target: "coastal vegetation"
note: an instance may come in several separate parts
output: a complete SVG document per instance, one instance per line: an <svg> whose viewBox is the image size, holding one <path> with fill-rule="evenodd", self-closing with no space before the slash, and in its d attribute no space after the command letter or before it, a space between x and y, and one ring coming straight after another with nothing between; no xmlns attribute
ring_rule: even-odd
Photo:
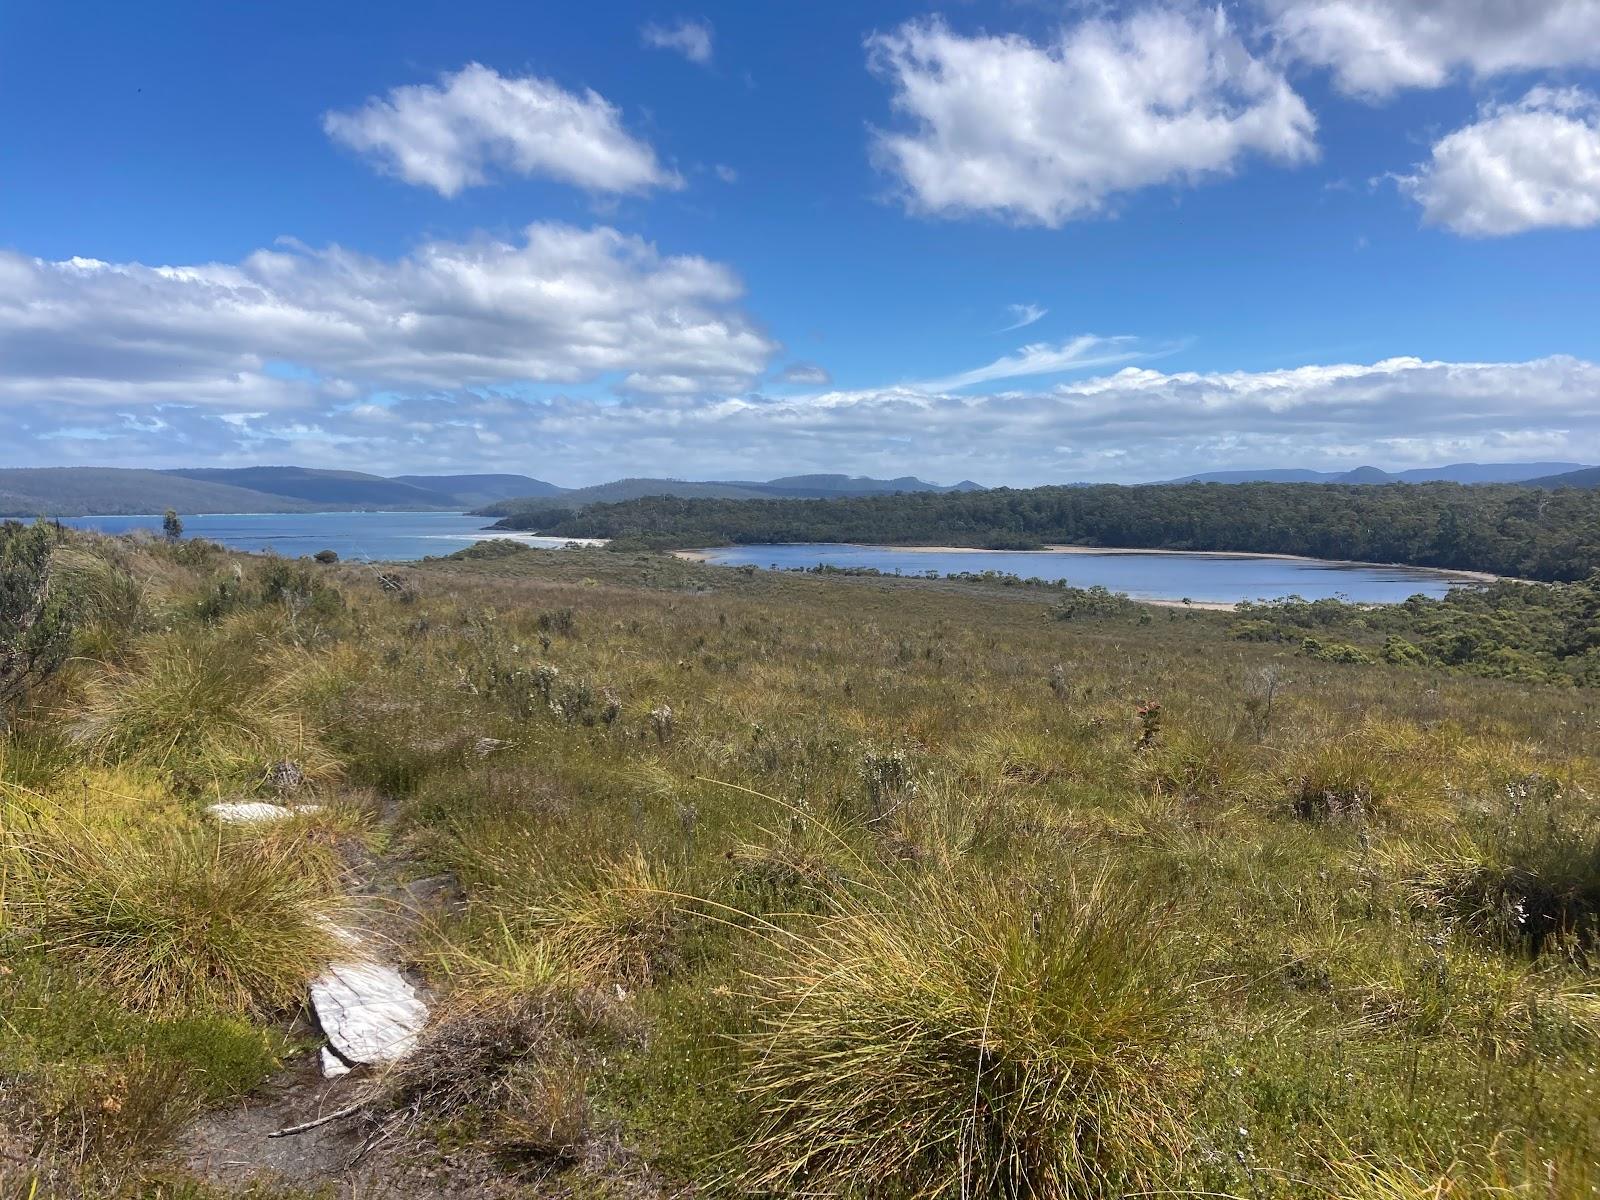
<svg viewBox="0 0 1600 1200"><path fill-rule="evenodd" d="M503 528L532 529L557 536L615 538L623 549L801 542L968 546L998 549L1037 549L1049 544L1270 553L1469 570L1547 581L1581 580L1600 567L1600 491L1571 488L1549 490L1511 485L1393 484L1383 486L1247 483L1150 486L1053 487L804 500L646 499L591 505L569 514L538 500L499 522Z"/></svg>
<svg viewBox="0 0 1600 1200"><path fill-rule="evenodd" d="M501 541L421 564L378 567L240 555L192 539L107 539L15 524L0 527L0 683L0 1196L177 1197L355 1195L1082 1197L1178 1194L1276 1198L1585 1197L1600 1183L1600 696L1592 688L1596 584L1490 589L1380 611L1291 602L1228 614L1147 607L1110 594L1006 581L724 570L640 550L539 551ZM420 1045L400 1063L322 1082L304 995L349 921L370 923L433 1007ZM1449 648L1464 629L1527 657L1491 679ZM223 800L295 806L281 822L234 826L208 811ZM985 500L984 494L846 502L869 513ZM1553 492L1540 554L1576 538ZM1516 497L1476 487L1488 514Z"/></svg>

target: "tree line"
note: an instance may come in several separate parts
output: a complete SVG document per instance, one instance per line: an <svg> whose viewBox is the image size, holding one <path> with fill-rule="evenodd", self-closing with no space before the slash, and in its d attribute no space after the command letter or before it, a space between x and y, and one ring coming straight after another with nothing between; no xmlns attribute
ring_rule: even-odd
<svg viewBox="0 0 1600 1200"><path fill-rule="evenodd" d="M499 524L561 536L612 538L624 547L674 548L789 542L949 545L998 549L1035 549L1055 543L1125 548L1276 553L1469 570L1547 581L1578 581L1600 566L1600 490L1543 490L1512 485L1394 484L1380 486L1252 483L998 489L972 493L917 493L821 500L744 500L655 497L567 510L544 504L517 512Z"/></svg>

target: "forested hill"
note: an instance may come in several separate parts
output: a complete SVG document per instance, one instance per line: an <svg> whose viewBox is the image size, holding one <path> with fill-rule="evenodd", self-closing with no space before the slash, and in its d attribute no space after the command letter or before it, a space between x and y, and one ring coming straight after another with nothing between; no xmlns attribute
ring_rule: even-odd
<svg viewBox="0 0 1600 1200"><path fill-rule="evenodd" d="M812 541L1029 548L1055 543L1119 547L1279 553L1475 570L1542 580L1579 580L1600 566L1600 491L1548 491L1511 485L1399 484L1383 486L1251 483L998 489L971 493L918 493L825 500L648 499L593 505L568 515L551 509L501 523L562 536L604 537L665 547Z"/></svg>

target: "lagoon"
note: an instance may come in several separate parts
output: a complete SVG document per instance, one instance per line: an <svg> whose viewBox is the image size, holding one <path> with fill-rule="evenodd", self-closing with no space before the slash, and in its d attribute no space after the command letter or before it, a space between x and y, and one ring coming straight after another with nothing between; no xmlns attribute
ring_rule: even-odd
<svg viewBox="0 0 1600 1200"><path fill-rule="evenodd" d="M565 540L490 530L493 519L460 512L328 512L324 513L184 515L185 536L204 538L234 549L257 553L271 552L288 557L308 556L328 548L347 561L402 561L449 554L487 538L511 537L529 545L561 547ZM161 531L161 515L139 516L94 516L60 519L63 525L113 534L142 530Z"/></svg>
<svg viewBox="0 0 1600 1200"><path fill-rule="evenodd" d="M1338 598L1356 603L1398 603L1418 593L1437 599L1453 588L1477 582L1469 575L1421 568L1246 554L1059 548L1037 551L992 551L951 548L919 548L837 544L770 544L718 548L695 553L697 557L716 565L805 570L819 565L913 575L992 571L1064 582L1079 587L1101 586L1140 600L1220 605L1297 595L1306 599Z"/></svg>

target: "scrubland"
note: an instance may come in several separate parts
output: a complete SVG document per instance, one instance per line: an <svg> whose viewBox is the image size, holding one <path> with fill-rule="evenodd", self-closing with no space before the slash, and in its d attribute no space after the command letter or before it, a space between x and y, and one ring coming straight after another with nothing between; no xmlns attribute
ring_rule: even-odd
<svg viewBox="0 0 1600 1200"><path fill-rule="evenodd" d="M1234 637L1229 616L1115 606L1062 621L1053 596L980 583L754 574L642 554L487 547L449 560L382 569L249 558L202 545L73 538L53 546L48 606L60 651L13 690L0 761L0 1196L406 1195L984 1197L1207 1195L1250 1197L1592 1196L1600 1182L1600 693L1391 664L1341 664ZM332 953L330 927L421 878L445 881L392 935L392 953L423 984L434 1014L418 1051L388 1072L359 1071L313 1102L356 1105L358 1162L338 1170L248 1181L213 1170L187 1149L196 1120L223 1123L316 1053L304 989ZM216 825L207 804L256 796L321 806L269 827Z"/></svg>

